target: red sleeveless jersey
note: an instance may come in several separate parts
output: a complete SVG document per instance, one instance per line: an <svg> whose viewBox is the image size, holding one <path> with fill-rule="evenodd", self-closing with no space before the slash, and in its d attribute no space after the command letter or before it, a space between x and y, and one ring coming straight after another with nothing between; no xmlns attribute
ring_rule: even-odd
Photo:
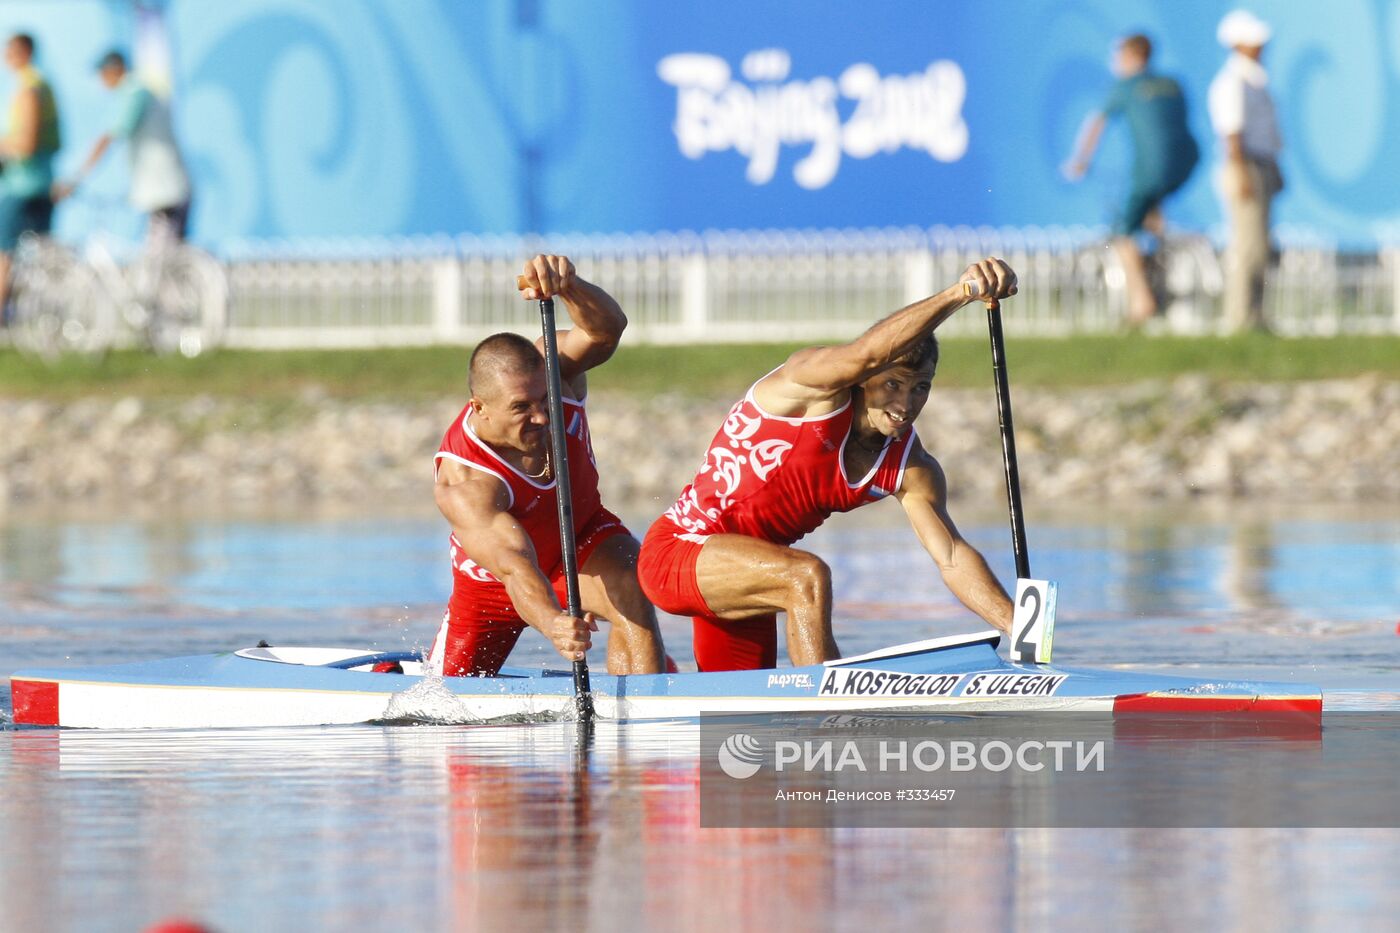
<svg viewBox="0 0 1400 933"><path fill-rule="evenodd" d="M694 480L665 515L688 534L738 533L788 546L816 528L833 512L846 512L896 492L917 433L912 428L896 439L888 439L875 464L864 477L849 478L845 473L844 450L855 415L850 401L832 414L802 419L770 415L757 404L752 389L734 406L716 435Z"/></svg>
<svg viewBox="0 0 1400 933"><path fill-rule="evenodd" d="M434 458L435 473L440 460L449 459L495 477L507 486L510 502L508 512L520 522L533 544L541 571L550 576L561 563L561 548L554 480L542 483L517 469L476 436L468 420L470 409L467 405L448 429ZM583 528L602 508L597 474L585 410L581 402L566 397L563 401L575 531ZM452 562L455 572L475 581L486 583L499 581L466 553L454 533L450 538Z"/></svg>

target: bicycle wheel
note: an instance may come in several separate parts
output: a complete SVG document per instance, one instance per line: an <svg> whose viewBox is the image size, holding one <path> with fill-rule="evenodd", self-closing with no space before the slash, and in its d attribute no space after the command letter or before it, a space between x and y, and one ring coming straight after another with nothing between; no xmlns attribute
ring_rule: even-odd
<svg viewBox="0 0 1400 933"><path fill-rule="evenodd" d="M151 297L147 337L152 349L161 354L179 353L187 357L194 357L216 347L222 342L227 312L227 283L222 267L213 257L193 247L183 246L160 256Z"/></svg>
<svg viewBox="0 0 1400 933"><path fill-rule="evenodd" d="M66 355L99 356L111 345L114 325L113 309L94 273L66 248L46 238L34 237L22 241L17 252L13 283L13 307L12 338L17 350L52 362Z"/></svg>

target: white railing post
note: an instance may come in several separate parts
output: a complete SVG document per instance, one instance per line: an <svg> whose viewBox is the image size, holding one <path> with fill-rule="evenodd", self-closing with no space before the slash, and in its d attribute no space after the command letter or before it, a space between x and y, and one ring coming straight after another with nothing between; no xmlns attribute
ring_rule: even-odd
<svg viewBox="0 0 1400 933"><path fill-rule="evenodd" d="M904 253L903 270L903 298L906 305L915 303L933 294L935 289L935 264L933 254L929 248L922 248Z"/></svg>
<svg viewBox="0 0 1400 933"><path fill-rule="evenodd" d="M1381 249L1380 260L1383 268L1388 268L1391 279L1391 290L1392 298L1391 321L1392 333L1400 335L1400 247L1394 246L1387 246Z"/></svg>
<svg viewBox="0 0 1400 933"><path fill-rule="evenodd" d="M697 251L689 254L683 260L681 274L681 316L683 333L689 338L703 339L709 318L709 292L707 256L704 252Z"/></svg>
<svg viewBox="0 0 1400 933"><path fill-rule="evenodd" d="M436 260L433 265L432 282L432 330L434 342L451 343L460 341L463 329L461 316L462 264L456 256L450 256Z"/></svg>
<svg viewBox="0 0 1400 933"><path fill-rule="evenodd" d="M1115 254L1087 231L1005 231L936 228L926 231L733 231L671 237L585 237L569 245L626 304L640 337L655 341L713 343L734 339L819 339L859 326L861 310L917 302L957 277L966 262L1005 247L1022 277L1026 305L1017 305L1023 325L1040 333L1095 333L1116 328L1121 317L1122 273ZM514 237L464 238L456 243L268 244L262 254L239 259L229 268L234 305L229 340L244 346L359 345L433 343L458 345L491 330L522 328L513 282L521 245ZM1321 238L1283 231L1288 247L1270 285L1270 322L1284 332L1360 329L1400 332L1400 233L1383 235L1376 254L1340 265L1335 246ZM1187 242L1185 260L1195 262L1199 298L1219 294L1221 269L1208 245ZM1358 294L1358 312L1339 315L1340 294ZM950 333L975 332L975 318L949 321Z"/></svg>

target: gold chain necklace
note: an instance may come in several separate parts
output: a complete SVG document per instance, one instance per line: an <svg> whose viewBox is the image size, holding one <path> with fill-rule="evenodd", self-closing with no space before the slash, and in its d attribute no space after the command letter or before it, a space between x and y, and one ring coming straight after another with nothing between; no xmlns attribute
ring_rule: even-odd
<svg viewBox="0 0 1400 933"><path fill-rule="evenodd" d="M549 476L551 468L550 455L549 450L546 450L544 456L544 464L538 472L532 473L524 469L523 464L521 470L528 477L532 479L541 480Z"/></svg>

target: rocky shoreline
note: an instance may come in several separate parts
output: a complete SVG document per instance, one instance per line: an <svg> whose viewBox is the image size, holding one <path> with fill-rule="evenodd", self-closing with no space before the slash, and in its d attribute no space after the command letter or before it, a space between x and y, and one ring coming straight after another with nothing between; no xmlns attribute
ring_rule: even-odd
<svg viewBox="0 0 1400 933"><path fill-rule="evenodd" d="M310 396L275 402L207 397L186 399L88 398L70 402L0 398L0 507L90 502L174 504L212 507L260 502L349 503L409 501L427 495L433 451L463 400L349 402ZM1371 377L1289 384L1219 385L1203 378L1186 378L1105 388L1052 390L1017 387L1014 396L1021 475L1026 493L1042 501L1173 500L1200 498L1284 501L1400 501L1400 382ZM693 473L709 439L733 400L598 394L589 405L605 496L614 501L671 500ZM937 389L918 425L925 444L943 462L953 499L999 496L1003 482L994 401L989 390Z"/></svg>

